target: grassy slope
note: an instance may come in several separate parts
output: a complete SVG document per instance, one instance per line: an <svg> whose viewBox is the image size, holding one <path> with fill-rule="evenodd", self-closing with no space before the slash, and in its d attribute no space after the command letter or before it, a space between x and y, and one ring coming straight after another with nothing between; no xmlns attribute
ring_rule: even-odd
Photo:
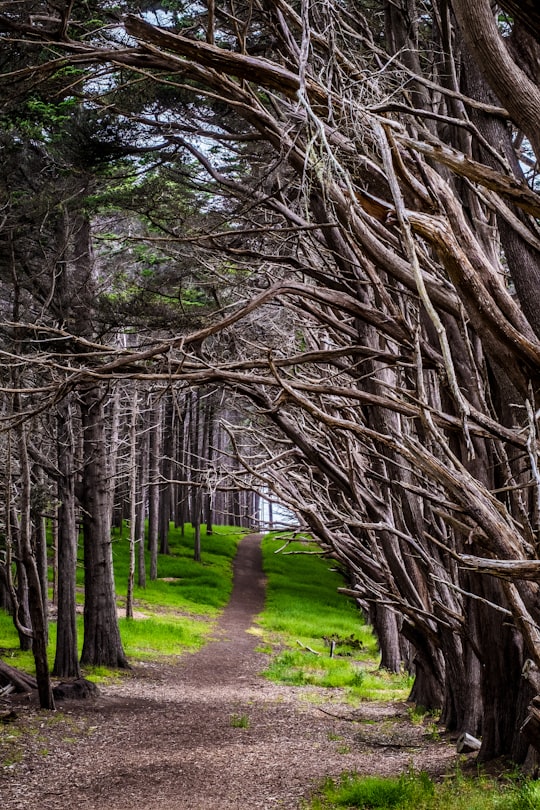
<svg viewBox="0 0 540 810"><path fill-rule="evenodd" d="M379 670L377 645L370 628L365 625L355 605L338 594L337 589L342 582L340 575L332 568L332 562L312 553L316 549L305 543L290 543L282 553L275 553L283 544L283 539L267 536L263 542L264 564L268 585L266 609L258 621L268 651L277 652L265 674L267 677L302 686L326 687L325 696L330 692L350 701L404 699L412 683L407 676L390 675ZM305 805L305 810L336 810L340 808L361 808L365 810L537 810L540 806L540 785L524 780L497 781L487 778L465 778L458 772L437 785L424 773L407 773L390 778L346 774L339 780L327 780L316 797ZM328 638L336 641L336 658L329 658Z"/></svg>
<svg viewBox="0 0 540 810"><path fill-rule="evenodd" d="M259 621L265 640L270 643L269 649L281 648L266 672L267 677L297 685L309 685L343 689L351 701L366 699L404 699L410 690L411 682L407 675L391 675L378 669L379 656L375 638L353 601L338 593L338 587L343 584L343 579L333 566L333 562L320 556L314 546L304 542L292 542L282 551L284 540L269 534L263 542L264 566L268 581L266 608ZM334 657L330 657L330 642L335 641Z"/></svg>

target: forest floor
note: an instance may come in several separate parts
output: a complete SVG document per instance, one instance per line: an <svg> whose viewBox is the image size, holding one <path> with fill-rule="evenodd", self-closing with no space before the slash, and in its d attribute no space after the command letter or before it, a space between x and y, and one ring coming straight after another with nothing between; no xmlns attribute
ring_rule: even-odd
<svg viewBox="0 0 540 810"><path fill-rule="evenodd" d="M269 657L256 650L261 638L250 630L265 601L259 535L250 535L241 542L235 562L234 586L230 602L220 619L212 641L196 653L184 656L174 664L137 664L126 678L102 688L97 699L60 702L55 714L40 712L30 702L13 705L16 717L10 725L11 759L0 749L0 805L3 810L69 810L242 810L302 807L302 803L326 777L352 771L367 774L395 775L412 768L438 775L450 771L457 758L454 744L440 737L433 726L412 722L406 703L364 703L357 709L340 702L339 691L274 684L261 676Z"/></svg>

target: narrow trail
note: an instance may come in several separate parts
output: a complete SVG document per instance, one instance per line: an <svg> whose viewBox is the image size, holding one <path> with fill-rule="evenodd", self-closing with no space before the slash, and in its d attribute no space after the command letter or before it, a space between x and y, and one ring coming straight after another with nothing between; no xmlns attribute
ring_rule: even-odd
<svg viewBox="0 0 540 810"><path fill-rule="evenodd" d="M95 703L64 704L56 716L44 716L42 727L20 762L0 769L0 807L4 810L241 810L284 808L294 810L326 776L353 770L368 773L397 773L411 766L439 771L449 767L455 753L446 743L425 741L420 730L411 732L402 704L366 704L351 723L342 718L352 710L329 701L328 694L307 687L300 689L273 684L259 676L268 659L256 650L259 638L249 631L264 602L264 579L261 566L260 535L249 535L241 542L234 565L234 585L230 602L220 619L213 640L197 653L182 657L177 665L142 665L118 686L107 687ZM395 734L385 746L379 725L407 730L397 746Z"/></svg>

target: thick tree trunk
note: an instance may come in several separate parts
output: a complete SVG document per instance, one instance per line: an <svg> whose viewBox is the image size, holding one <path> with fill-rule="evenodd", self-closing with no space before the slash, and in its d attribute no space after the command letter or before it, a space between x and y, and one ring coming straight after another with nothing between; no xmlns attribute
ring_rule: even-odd
<svg viewBox="0 0 540 810"><path fill-rule="evenodd" d="M462 0L453 0L452 5L460 26L462 34L478 65L501 103L509 112L512 119L528 138L536 154L540 155L540 139L538 125L540 117L540 89L535 81L531 81L523 67L515 62L507 41L499 29L489 0L477 0L473 3Z"/></svg>
<svg viewBox="0 0 540 810"><path fill-rule="evenodd" d="M400 637L396 612L383 605L375 604L373 610L369 616L379 643L381 655L380 667L391 672L397 673L401 671L402 665Z"/></svg>
<svg viewBox="0 0 540 810"><path fill-rule="evenodd" d="M85 578L84 639L81 661L81 665L102 665L115 668L125 668L129 666L123 650L118 623L114 580L111 538L111 488L114 484L108 480L107 448L102 397L103 390L96 386L84 391L81 396L81 407L85 463L83 474L81 500L83 511L84 556Z"/></svg>
<svg viewBox="0 0 540 810"><path fill-rule="evenodd" d="M432 642L407 622L405 622L402 631L405 637L410 641L414 648L414 656L413 660L415 681L408 699L412 702L429 710L441 710L444 704L445 694L445 666L440 650L435 647Z"/></svg>
<svg viewBox="0 0 540 810"><path fill-rule="evenodd" d="M487 601L472 600L468 607L468 628L472 641L480 656L480 696L482 708L482 723L478 731L481 735L482 745L479 754L479 761L487 761L502 756L519 755L522 762L526 754L526 747L519 751L519 728L525 719L528 700L532 695L530 687L522 676L524 653L522 644L507 615L496 610L486 602L505 607L505 597L498 582L481 574L470 576L469 587ZM470 733L475 733L474 728L469 728Z"/></svg>
<svg viewBox="0 0 540 810"><path fill-rule="evenodd" d="M502 215L498 212L497 221L502 246L521 307L536 335L540 335L540 252L512 227ZM525 183L523 169L519 162L512 141L512 132L504 121L476 110L472 112L471 118L488 143L495 147L497 153L502 153L517 182ZM481 68L468 51L464 49L464 88L466 93L484 103L494 103L496 99L481 75ZM494 169L499 169L499 161L488 148L479 148L480 157L483 163ZM513 212L516 218L524 223L524 231L527 231L528 217L515 206Z"/></svg>

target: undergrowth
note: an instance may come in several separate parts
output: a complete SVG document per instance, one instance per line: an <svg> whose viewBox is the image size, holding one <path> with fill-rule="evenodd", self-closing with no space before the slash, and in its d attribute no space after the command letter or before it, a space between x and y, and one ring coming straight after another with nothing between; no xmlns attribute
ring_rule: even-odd
<svg viewBox="0 0 540 810"><path fill-rule="evenodd" d="M303 805L304 810L335 810L339 808L361 808L365 810L537 810L540 805L540 784L522 779L493 780L486 777L466 778L459 773L435 783L426 773L409 772L395 777L361 776L354 774L344 774L339 780L327 779L312 800Z"/></svg>
<svg viewBox="0 0 540 810"><path fill-rule="evenodd" d="M413 684L408 674L395 675L379 669L379 653L375 637L354 602L338 593L338 588L346 583L333 561L322 556L315 545L303 540L291 542L284 547L283 535L268 535L263 542L263 563L268 582L265 611L258 620L267 649L273 649L275 655L264 674L267 678L293 685L341 689L350 702L378 699L382 700L405 699Z"/></svg>

